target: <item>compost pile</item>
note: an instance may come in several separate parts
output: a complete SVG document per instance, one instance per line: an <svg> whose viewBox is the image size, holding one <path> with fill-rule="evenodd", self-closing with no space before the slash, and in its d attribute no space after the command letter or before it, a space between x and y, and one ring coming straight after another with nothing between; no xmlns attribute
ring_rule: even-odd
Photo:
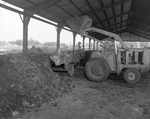
<svg viewBox="0 0 150 119"><path fill-rule="evenodd" d="M63 95L61 94L67 93L72 90L71 89L71 84L66 81L62 80L58 75L51 70L49 59L50 54L45 54L40 51L41 52L29 52L25 54L20 53L16 54L12 54L2 55L0 57L0 118L5 117L12 116L14 112L22 112L26 110L30 110L34 108L40 107L42 104L60 97Z"/></svg>

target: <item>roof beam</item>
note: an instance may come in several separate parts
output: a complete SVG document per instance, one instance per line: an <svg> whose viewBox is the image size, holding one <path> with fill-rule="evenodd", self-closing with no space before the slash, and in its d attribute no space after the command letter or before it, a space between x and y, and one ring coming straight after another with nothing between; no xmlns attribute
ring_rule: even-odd
<svg viewBox="0 0 150 119"><path fill-rule="evenodd" d="M96 10L91 12L86 13L86 15L90 15L96 13L97 13L106 9L111 8L117 5L124 3L128 1L131 1L129 0L122 0L118 2L116 2L114 3L109 5Z"/></svg>
<svg viewBox="0 0 150 119"><path fill-rule="evenodd" d="M119 27L113 28L115 29L109 30L113 32L114 30L118 30L118 29L128 26L126 25L126 24Z"/></svg>
<svg viewBox="0 0 150 119"><path fill-rule="evenodd" d="M134 10L132 11L135 13L146 17L150 17L150 14L149 14L142 12Z"/></svg>
<svg viewBox="0 0 150 119"><path fill-rule="evenodd" d="M120 27L117 27L113 29L111 31L113 30L114 31L114 30L120 29L120 28L126 27L126 25L120 26ZM120 30L112 33L118 33L119 31L122 31L122 30ZM99 37L99 36L106 36L102 34L101 35L97 35ZM123 30L125 30L124 28ZM110 30L109 30L110 31Z"/></svg>
<svg viewBox="0 0 150 119"><path fill-rule="evenodd" d="M115 24L111 24L111 26L107 26L107 27L105 27L106 29L119 24L121 24L126 22L129 21L128 19L121 22L119 22ZM141 24L147 26L147 25L150 25L150 23L147 22L146 23L140 22L139 21L137 22L138 25L141 25ZM135 20L132 19L130 19L130 22L135 22ZM129 25L131 25L129 24ZM143 23L143 24L142 23Z"/></svg>
<svg viewBox="0 0 150 119"><path fill-rule="evenodd" d="M119 29L123 30L121 29L127 26L128 25L122 25L124 26L117 27L112 31L113 33L118 32L114 30L116 30L121 31Z"/></svg>
<svg viewBox="0 0 150 119"><path fill-rule="evenodd" d="M28 16L28 14L13 8L0 3L0 7L1 7L8 10L12 11L19 14L26 15ZM49 21L43 19L35 16L31 16L31 18L33 18L37 20L41 21L48 24L58 27L59 25L53 23ZM72 32L74 31L71 31L71 30L64 27L62 28L68 31Z"/></svg>
<svg viewBox="0 0 150 119"><path fill-rule="evenodd" d="M142 32L143 30L136 28L132 26L129 26L128 24L127 28L131 30L136 31L142 34ZM140 30L142 31L137 31Z"/></svg>
<svg viewBox="0 0 150 119"><path fill-rule="evenodd" d="M144 35L138 32L130 30L131 29L127 29L127 33L128 32L135 35L145 38L149 40L150 40L150 37Z"/></svg>
<svg viewBox="0 0 150 119"><path fill-rule="evenodd" d="M55 5L64 11L68 14L73 17L75 17L75 15L74 15L62 7L61 5L57 4Z"/></svg>
<svg viewBox="0 0 150 119"><path fill-rule="evenodd" d="M138 26L128 24L127 26L130 27L134 28L132 29L137 29L141 30L145 32L150 32L150 29L145 29L137 27Z"/></svg>
<svg viewBox="0 0 150 119"><path fill-rule="evenodd" d="M126 25L126 24L119 27L114 28L110 30L107 31L113 32L111 31L117 30L121 28L128 26Z"/></svg>
<svg viewBox="0 0 150 119"><path fill-rule="evenodd" d="M110 26L104 27L106 28L110 28L112 26L126 22L131 22L129 21L134 22L136 22L136 20L132 19L129 19L125 20L121 22L119 22L115 24L113 24ZM146 25L144 26L150 25L150 22L147 22L137 21L137 24L142 25ZM117 17L112 17L108 19L105 20L108 20L114 19L121 16L122 15L119 15L115 16ZM129 13L124 13L123 15L130 13L128 12ZM95 23L97 25L100 23L97 23L99 22ZM106 21L104 20L102 21L100 22L102 22Z"/></svg>
<svg viewBox="0 0 150 119"><path fill-rule="evenodd" d="M111 17L107 19L100 21L103 22L108 21L114 19L118 18L116 17L121 17L122 16L130 13L130 11L129 11L127 12L126 12L122 14ZM94 23L97 24L99 24L99 22Z"/></svg>
<svg viewBox="0 0 150 119"><path fill-rule="evenodd" d="M127 25L135 28L141 30L146 33L150 33L150 29L149 29L145 27L141 27L141 24L135 23L138 25L130 24Z"/></svg>
<svg viewBox="0 0 150 119"><path fill-rule="evenodd" d="M131 6L130 7L130 11L133 11L135 8L139 0L132 0ZM128 20L133 16L133 12L130 12L128 16Z"/></svg>
<svg viewBox="0 0 150 119"><path fill-rule="evenodd" d="M149 14L141 13L143 12L138 12L134 10L132 11L126 12L122 14L111 17L107 19L100 21L103 22L108 21L114 19L118 18L116 17L121 17L127 14L132 13L141 14L147 17L150 17L150 15ZM129 20L128 18L128 21L132 21L141 23L146 25L150 25L150 23L147 22L145 23L134 20L130 18ZM94 23L97 25L100 23L98 22ZM114 23L114 25L115 25L115 24Z"/></svg>
<svg viewBox="0 0 150 119"><path fill-rule="evenodd" d="M148 2L150 1L148 0L144 0Z"/></svg>
<svg viewBox="0 0 150 119"><path fill-rule="evenodd" d="M146 27L150 25L150 22L146 22L146 20L150 18L150 14L148 14L138 11L133 10L133 13L138 14L138 15L147 17L144 21L140 21L136 19L132 20L133 21L135 22L133 23L139 24L141 26L142 25L146 26ZM129 20L130 20L130 19L129 18Z"/></svg>
<svg viewBox="0 0 150 119"><path fill-rule="evenodd" d="M71 3L83 14L85 13L74 3L74 0L70 0Z"/></svg>
<svg viewBox="0 0 150 119"><path fill-rule="evenodd" d="M39 3L24 10L24 12L30 15L31 16L34 14L36 14L44 10L57 3L61 1L62 0L46 0L44 1Z"/></svg>
<svg viewBox="0 0 150 119"><path fill-rule="evenodd" d="M98 0L100 6L105 7L102 0ZM103 13L106 19L108 19L108 17L105 10L103 10ZM110 27L110 22L108 20L107 22L109 25ZM101 23L102 24L103 28L105 26ZM101 19L100 21L101 22Z"/></svg>
<svg viewBox="0 0 150 119"><path fill-rule="evenodd" d="M124 4L121 4L121 14L123 14L124 10ZM123 22L123 16L121 16L121 22ZM122 25L122 24L121 23L121 25Z"/></svg>
<svg viewBox="0 0 150 119"><path fill-rule="evenodd" d="M128 27L126 28L132 31L137 32L137 33L147 37L150 36L150 35L147 35L139 31L138 31L132 27Z"/></svg>
<svg viewBox="0 0 150 119"><path fill-rule="evenodd" d="M104 27L107 28L118 25L119 24L123 25L121 24L124 23L128 21L129 20L124 20L124 21L113 24L110 26Z"/></svg>
<svg viewBox="0 0 150 119"><path fill-rule="evenodd" d="M125 30L127 29L125 29L115 32L116 34L120 34L127 31Z"/></svg>
<svg viewBox="0 0 150 119"><path fill-rule="evenodd" d="M147 5L146 3L146 5L142 11L143 14L144 12L147 8L149 6L150 2L149 1ZM141 14L140 14L136 21L138 21L141 17L143 15ZM136 26L136 22L134 23Z"/></svg>
<svg viewBox="0 0 150 119"><path fill-rule="evenodd" d="M104 39L108 37L109 36L102 35L100 35L99 34L98 39ZM117 31L113 33L120 34L126 31L125 29L118 31Z"/></svg>
<svg viewBox="0 0 150 119"><path fill-rule="evenodd" d="M138 25L148 26L149 25L150 27L150 22L137 21L134 19L129 19L128 22L137 22Z"/></svg>
<svg viewBox="0 0 150 119"><path fill-rule="evenodd" d="M146 22L149 18L148 17L143 21L142 22L140 25L141 26L143 26L143 22L145 25ZM146 26L147 28L150 24L150 21L147 27L147 24Z"/></svg>
<svg viewBox="0 0 150 119"><path fill-rule="evenodd" d="M132 31L130 32L134 32L138 34L143 36L148 37L148 35L145 35L140 32L141 31L136 31L136 28L135 31L132 27L128 27L125 29Z"/></svg>
<svg viewBox="0 0 150 119"><path fill-rule="evenodd" d="M114 16L116 16L115 10L114 6L112 9L113 15ZM117 22L115 18L114 21L115 25L113 26L117 27L116 24ZM113 0L111 0L111 4L115 3L115 1ZM111 27L110 26L110 28L111 28Z"/></svg>
<svg viewBox="0 0 150 119"><path fill-rule="evenodd" d="M86 1L88 5L91 9L92 10L94 10L92 6L91 5L88 0L86 0ZM98 20L101 22L100 18L99 17L96 13L94 13ZM105 29L104 25L101 23L102 27ZM95 23L94 24L95 26Z"/></svg>
<svg viewBox="0 0 150 119"><path fill-rule="evenodd" d="M63 20L65 19L63 19L59 16L53 13L52 13L49 11L45 9L45 11L53 15L54 16L58 17L59 19ZM33 2L29 0L25 0L27 1L35 6L36 4ZM38 13L38 15L39 15L39 14Z"/></svg>

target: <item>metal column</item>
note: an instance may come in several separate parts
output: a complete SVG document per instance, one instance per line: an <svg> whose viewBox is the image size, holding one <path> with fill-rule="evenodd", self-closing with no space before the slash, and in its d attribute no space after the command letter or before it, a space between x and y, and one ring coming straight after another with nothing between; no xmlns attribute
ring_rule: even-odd
<svg viewBox="0 0 150 119"><path fill-rule="evenodd" d="M28 26L30 19L30 17L25 15L23 17L23 53L27 52L28 48Z"/></svg>
<svg viewBox="0 0 150 119"><path fill-rule="evenodd" d="M58 27L57 30L57 51L60 47L60 35L62 28Z"/></svg>
<svg viewBox="0 0 150 119"><path fill-rule="evenodd" d="M98 43L99 43L97 40L97 51L99 47Z"/></svg>
<svg viewBox="0 0 150 119"><path fill-rule="evenodd" d="M83 36L83 51L85 48L85 36Z"/></svg>
<svg viewBox="0 0 150 119"><path fill-rule="evenodd" d="M93 40L93 50L95 50L95 40Z"/></svg>
<svg viewBox="0 0 150 119"><path fill-rule="evenodd" d="M91 38L89 38L89 52L91 49Z"/></svg>
<svg viewBox="0 0 150 119"><path fill-rule="evenodd" d="M64 25L60 24L59 23L57 28L56 26L57 34L57 51L60 47L60 34L62 29Z"/></svg>
<svg viewBox="0 0 150 119"><path fill-rule="evenodd" d="M48 8L56 3L62 1L60 0L46 0L30 7L26 8L23 13L24 13L23 20L23 51L24 53L27 52L28 48L28 26L30 19L33 15L42 11L46 9L47 8Z"/></svg>
<svg viewBox="0 0 150 119"><path fill-rule="evenodd" d="M75 43L76 39L76 35L78 34L74 33L73 34L73 51L75 51L75 44L76 42Z"/></svg>

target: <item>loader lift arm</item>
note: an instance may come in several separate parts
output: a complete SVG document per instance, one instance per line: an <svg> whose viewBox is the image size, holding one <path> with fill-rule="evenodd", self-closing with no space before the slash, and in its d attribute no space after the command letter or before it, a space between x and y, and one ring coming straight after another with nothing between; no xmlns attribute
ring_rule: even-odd
<svg viewBox="0 0 150 119"><path fill-rule="evenodd" d="M122 40L118 34L113 33L103 30L93 27L89 27L91 28L87 28L84 35L88 37L89 37L89 35L85 33L88 31L92 31L100 33L110 37L112 37L118 41L120 42L121 46L125 49L126 49L126 45L125 44Z"/></svg>
<svg viewBox="0 0 150 119"><path fill-rule="evenodd" d="M83 17L78 17L72 18L67 20L68 25L70 26L71 30L82 35L83 36L85 36L89 38L93 37L95 36L90 36L88 33L88 31L91 31L99 33L107 36L112 37L116 40L120 42L121 46L125 49L126 49L126 45L125 44L122 40L118 34L113 33L100 29L93 27L91 27L92 23L92 19L91 19L87 16L81 16ZM99 39L93 38L97 40Z"/></svg>

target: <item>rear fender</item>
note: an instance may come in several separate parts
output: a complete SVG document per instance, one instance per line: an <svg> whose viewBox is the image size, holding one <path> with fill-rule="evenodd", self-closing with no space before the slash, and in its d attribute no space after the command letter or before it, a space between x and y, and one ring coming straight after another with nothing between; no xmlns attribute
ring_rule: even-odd
<svg viewBox="0 0 150 119"><path fill-rule="evenodd" d="M111 71L117 72L116 65L117 65L116 62L115 57L115 53L113 52L104 52L104 54L100 51L93 51L90 56L90 58L101 58L105 59L110 67Z"/></svg>
<svg viewBox="0 0 150 119"><path fill-rule="evenodd" d="M101 52L99 51L93 51L90 56L90 58L103 58L103 56Z"/></svg>

